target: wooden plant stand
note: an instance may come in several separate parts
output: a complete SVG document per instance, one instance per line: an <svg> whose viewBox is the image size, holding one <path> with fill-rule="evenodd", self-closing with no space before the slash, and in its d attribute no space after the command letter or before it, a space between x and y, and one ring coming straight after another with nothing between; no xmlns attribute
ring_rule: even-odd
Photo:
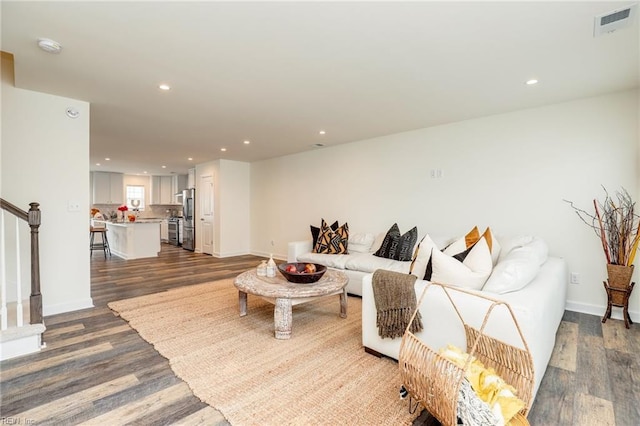
<svg viewBox="0 0 640 426"><path fill-rule="evenodd" d="M612 307L623 307L623 316L626 328L628 329L633 322L630 317L628 311L628 304L631 292L636 282L632 282L627 288L622 288L610 287L606 281L602 281L607 294L608 301L608 305L601 323L605 323L607 319L611 317L611 313Z"/></svg>

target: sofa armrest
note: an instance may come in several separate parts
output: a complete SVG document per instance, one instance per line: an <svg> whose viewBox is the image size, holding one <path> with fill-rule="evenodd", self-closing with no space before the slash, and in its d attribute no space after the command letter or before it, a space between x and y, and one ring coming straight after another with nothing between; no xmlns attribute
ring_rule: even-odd
<svg viewBox="0 0 640 426"><path fill-rule="evenodd" d="M311 252L313 247L312 240L306 240L302 241L288 242L288 251L287 262L297 262L298 257L303 254Z"/></svg>

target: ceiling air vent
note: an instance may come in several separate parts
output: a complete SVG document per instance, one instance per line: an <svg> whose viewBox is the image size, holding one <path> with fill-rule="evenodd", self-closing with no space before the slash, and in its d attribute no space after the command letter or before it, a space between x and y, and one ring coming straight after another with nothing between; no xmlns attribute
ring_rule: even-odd
<svg viewBox="0 0 640 426"><path fill-rule="evenodd" d="M630 26L634 23L638 4L634 4L624 8L618 9L599 15L594 18L594 37L596 37Z"/></svg>

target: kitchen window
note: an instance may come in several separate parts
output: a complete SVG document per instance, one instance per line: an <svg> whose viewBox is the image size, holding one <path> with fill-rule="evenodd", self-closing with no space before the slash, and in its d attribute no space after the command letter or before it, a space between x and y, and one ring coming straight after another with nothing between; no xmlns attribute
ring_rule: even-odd
<svg viewBox="0 0 640 426"><path fill-rule="evenodd" d="M145 207L145 187L141 185L126 185L126 204L129 209L132 210L136 208L141 211L143 211ZM137 207L133 205L133 200L136 200L140 203Z"/></svg>

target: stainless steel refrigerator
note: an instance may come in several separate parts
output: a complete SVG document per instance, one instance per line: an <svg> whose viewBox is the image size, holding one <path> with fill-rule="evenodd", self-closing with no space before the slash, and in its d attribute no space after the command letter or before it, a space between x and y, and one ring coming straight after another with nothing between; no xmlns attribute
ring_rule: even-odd
<svg viewBox="0 0 640 426"><path fill-rule="evenodd" d="M194 251L195 249L195 237L194 218L195 196L195 189L192 188L183 190L183 195L182 199L183 205L183 224L182 247L187 250Z"/></svg>

